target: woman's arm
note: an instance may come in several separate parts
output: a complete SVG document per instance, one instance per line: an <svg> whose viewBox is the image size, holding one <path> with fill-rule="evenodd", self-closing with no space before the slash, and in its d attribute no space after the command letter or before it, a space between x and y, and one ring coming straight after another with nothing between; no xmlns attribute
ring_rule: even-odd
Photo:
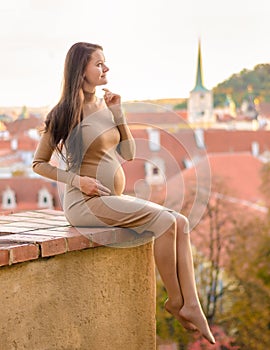
<svg viewBox="0 0 270 350"><path fill-rule="evenodd" d="M133 160L135 156L135 142L132 135L127 123L126 119L121 107L121 96L112 92L105 88L102 89L105 91L104 97L105 103L112 113L114 118L115 123L117 126L120 133L120 139L119 152L122 157L126 160Z"/></svg>
<svg viewBox="0 0 270 350"><path fill-rule="evenodd" d="M76 174L70 171L66 171L50 164L50 161L54 150L50 145L50 134L48 131L43 133L40 140L33 159L32 166L33 171L42 176L46 177L55 181L59 181L67 184L72 185L74 179Z"/></svg>
<svg viewBox="0 0 270 350"><path fill-rule="evenodd" d="M113 113L115 122L119 131L120 135L120 139L119 152L122 157L126 160L133 160L135 156L135 152L136 148L135 146L135 142L128 125L125 117L122 111L123 110Z"/></svg>
<svg viewBox="0 0 270 350"><path fill-rule="evenodd" d="M50 145L50 136L49 132L45 132L42 136L39 143L36 151L34 157L32 165L33 171L43 176L51 179L55 181L59 181L72 186L76 187L81 190L85 194L93 196L97 196L110 195L111 191L106 187L101 184L98 180L85 176L80 176L70 171L66 171L50 164L51 157L54 151Z"/></svg>

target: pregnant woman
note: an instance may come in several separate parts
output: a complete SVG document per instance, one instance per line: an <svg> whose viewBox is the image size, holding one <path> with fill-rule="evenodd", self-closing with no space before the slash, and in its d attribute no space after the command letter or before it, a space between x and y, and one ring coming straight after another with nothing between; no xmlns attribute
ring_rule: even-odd
<svg viewBox="0 0 270 350"><path fill-rule="evenodd" d="M125 177L119 155L125 160L129 161L135 158L135 143L122 110L120 95L111 92L104 88L104 98L97 98L95 94L97 86L107 85L107 73L109 69L106 64L102 46L80 42L73 45L68 51L65 62L62 94L59 102L48 114L43 132L33 160L33 170L43 176L66 184L63 209L67 219L72 226L114 226L130 228L139 234L145 231L151 231L155 235L154 246L155 261L168 295L165 307L186 329L197 330L211 343L215 342L200 304L197 293L194 275L193 262L190 241L188 221L183 215L167 208L135 197L124 195ZM67 165L65 170L49 164L54 151L58 152Z"/></svg>

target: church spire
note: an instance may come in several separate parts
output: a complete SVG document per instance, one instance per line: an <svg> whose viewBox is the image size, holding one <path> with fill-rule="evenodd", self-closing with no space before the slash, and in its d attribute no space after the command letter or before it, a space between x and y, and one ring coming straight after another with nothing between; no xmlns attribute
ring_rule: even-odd
<svg viewBox="0 0 270 350"><path fill-rule="evenodd" d="M203 82L202 67L201 50L201 43L199 38L198 51L197 68L196 80L196 84L193 90L191 91L209 91L204 87Z"/></svg>

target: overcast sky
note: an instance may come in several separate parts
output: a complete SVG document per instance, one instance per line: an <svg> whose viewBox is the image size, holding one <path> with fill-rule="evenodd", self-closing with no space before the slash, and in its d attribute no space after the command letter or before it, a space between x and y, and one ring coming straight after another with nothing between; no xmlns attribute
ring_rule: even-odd
<svg viewBox="0 0 270 350"><path fill-rule="evenodd" d="M123 100L137 100L153 98L187 97L195 82L198 39L201 36L204 79L207 88L211 88L231 75L245 68L252 69L257 63L270 63L270 27L269 23L270 13L270 0L203 0L78 0L74 1L64 0L0 0L0 106L20 105L35 106L53 105L59 98L65 54L70 46L77 41L86 41L103 45L107 63L110 69L108 88L122 95Z"/></svg>

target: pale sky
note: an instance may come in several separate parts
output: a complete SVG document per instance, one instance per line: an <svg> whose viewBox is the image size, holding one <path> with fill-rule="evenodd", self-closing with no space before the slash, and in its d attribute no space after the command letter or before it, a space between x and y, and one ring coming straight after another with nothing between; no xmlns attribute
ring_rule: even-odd
<svg viewBox="0 0 270 350"><path fill-rule="evenodd" d="M79 41L86 41L103 45L107 63L110 69L108 88L122 95L123 100L139 100L146 99L187 97L195 82L198 38L201 37L204 78L205 86L210 89L244 68L251 69L258 63L270 63L270 27L269 23L270 13L270 0L184 0L43 0L0 0L0 106L22 105L33 106L51 106L59 100L64 61L66 53L72 44ZM102 96L101 90L97 94Z"/></svg>

